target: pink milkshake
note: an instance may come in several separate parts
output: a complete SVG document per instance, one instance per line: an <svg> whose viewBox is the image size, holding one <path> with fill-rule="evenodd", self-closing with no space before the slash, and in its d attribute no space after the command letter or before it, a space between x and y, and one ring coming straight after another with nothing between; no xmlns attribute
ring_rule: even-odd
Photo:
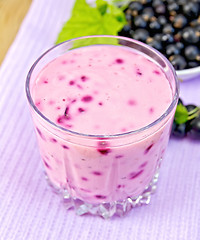
<svg viewBox="0 0 200 240"><path fill-rule="evenodd" d="M125 38L119 38L123 40L117 45L100 44L75 48L71 46L74 40L54 48L45 54L33 67L28 78L29 83L27 95L32 106L32 113L42 159L47 176L52 185L61 191L70 202L69 208L74 205L79 215L88 212L110 218L115 212L125 212L139 203L147 203L155 187L158 175L159 166L168 142L176 104L178 96L177 83L173 70L166 59L145 45ZM93 37L94 41L101 38L105 41L105 37ZM64 46L64 50L57 51Z"/></svg>

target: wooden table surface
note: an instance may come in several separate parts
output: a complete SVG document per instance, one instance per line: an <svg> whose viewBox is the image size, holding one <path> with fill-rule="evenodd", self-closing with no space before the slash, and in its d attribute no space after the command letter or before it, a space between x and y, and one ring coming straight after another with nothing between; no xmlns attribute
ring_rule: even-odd
<svg viewBox="0 0 200 240"><path fill-rule="evenodd" d="M0 0L0 66L10 46L15 38L16 35L18 31L22 21L26 14L29 8L32 1L33 0Z"/></svg>

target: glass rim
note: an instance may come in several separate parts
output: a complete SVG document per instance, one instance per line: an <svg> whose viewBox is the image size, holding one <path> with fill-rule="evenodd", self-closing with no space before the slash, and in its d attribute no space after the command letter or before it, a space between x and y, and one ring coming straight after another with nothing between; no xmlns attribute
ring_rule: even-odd
<svg viewBox="0 0 200 240"><path fill-rule="evenodd" d="M26 96L31 107L36 113L39 117L46 121L49 124L57 129L65 132L71 135L79 137L90 138L106 139L109 138L118 138L131 135L137 134L143 132L148 129L153 127L167 117L173 110L178 100L179 94L179 83L178 78L175 71L173 67L169 61L165 56L155 49L148 45L137 40L126 37L119 36L105 35L88 35L90 36L86 36L74 38L60 43L52 47L47 50L42 54L37 59L33 64L30 69L27 75L25 84L25 88ZM113 38L127 41L128 42L136 43L136 44L141 46L153 52L161 58L169 68L172 73L173 76L175 81L175 93L171 102L169 106L163 114L158 118L154 121L149 124L144 126L144 127L134 130L122 133L112 134L90 134L73 131L69 129L63 127L55 123L45 116L36 106L33 101L30 90L30 80L33 72L38 63L50 52L54 49L57 48L62 45L79 40L86 39L89 38ZM108 43L103 45L113 45Z"/></svg>

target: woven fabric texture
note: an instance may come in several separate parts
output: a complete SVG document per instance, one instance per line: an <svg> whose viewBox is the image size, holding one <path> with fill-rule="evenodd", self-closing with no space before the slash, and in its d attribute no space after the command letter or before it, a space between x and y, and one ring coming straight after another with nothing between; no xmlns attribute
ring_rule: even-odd
<svg viewBox="0 0 200 240"><path fill-rule="evenodd" d="M33 63L45 50L54 45L57 35L63 24L70 17L70 13L74 0L34 0L29 11L22 24L20 30L5 59L0 68L0 240L130 240L196 240L200 239L200 149L200 142L195 142L188 139L180 140L171 138L161 169L160 177L157 192L153 195L151 203L147 206L135 208L123 218L115 217L110 220L104 220L98 217L90 216L75 216L73 209L67 212L59 196L50 189L45 180L32 122L27 101L25 95L25 80L29 69ZM180 85L181 96L186 103L195 103L200 106L200 79L196 79L185 82Z"/></svg>

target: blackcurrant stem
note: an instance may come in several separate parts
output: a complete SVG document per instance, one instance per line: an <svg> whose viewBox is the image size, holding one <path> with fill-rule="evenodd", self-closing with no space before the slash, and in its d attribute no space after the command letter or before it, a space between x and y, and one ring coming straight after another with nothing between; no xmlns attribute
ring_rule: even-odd
<svg viewBox="0 0 200 240"><path fill-rule="evenodd" d="M200 108L198 107L196 107L196 108L189 112L188 119L186 120L191 120L195 118L200 116Z"/></svg>
<svg viewBox="0 0 200 240"><path fill-rule="evenodd" d="M197 107L195 108L189 112L188 111L188 115L193 115L195 113L200 113L200 107Z"/></svg>

